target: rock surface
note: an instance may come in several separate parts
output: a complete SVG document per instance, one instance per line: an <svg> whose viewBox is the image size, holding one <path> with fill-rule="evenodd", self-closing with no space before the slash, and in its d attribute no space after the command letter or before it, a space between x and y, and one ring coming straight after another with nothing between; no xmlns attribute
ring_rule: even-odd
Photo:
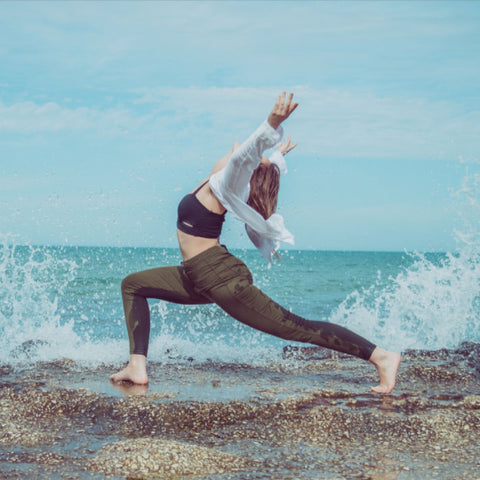
<svg viewBox="0 0 480 480"><path fill-rule="evenodd" d="M201 364L149 365L150 387L110 386L107 376L120 366L84 369L68 361L37 365L35 369L21 369L4 366L0 371L0 478L43 479L138 479L142 478L231 480L268 479L284 480L291 479L476 479L480 470L480 381L477 344L464 344L454 351L406 351L399 373L397 387L391 395L383 396L370 393L369 388L377 379L371 364L350 358L312 350L288 349L283 361L262 366L219 364Z"/></svg>

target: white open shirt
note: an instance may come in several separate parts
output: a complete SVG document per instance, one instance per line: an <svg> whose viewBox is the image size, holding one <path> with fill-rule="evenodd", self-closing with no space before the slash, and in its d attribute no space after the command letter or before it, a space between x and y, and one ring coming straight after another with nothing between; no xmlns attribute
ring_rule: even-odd
<svg viewBox="0 0 480 480"><path fill-rule="evenodd" d="M226 166L221 170L211 176L209 182L210 188L223 206L237 219L245 223L248 236L264 257L271 262L274 253L278 248L281 241L294 244L294 236L285 228L283 217L275 212L266 221L261 215L247 204L250 191L250 180L253 172L261 162L264 151L273 147L280 142L283 136L283 129L280 125L276 131L268 122L264 121L250 137L237 149L233 152ZM278 165L282 175L287 172L284 156L277 150L270 156L270 161Z"/></svg>

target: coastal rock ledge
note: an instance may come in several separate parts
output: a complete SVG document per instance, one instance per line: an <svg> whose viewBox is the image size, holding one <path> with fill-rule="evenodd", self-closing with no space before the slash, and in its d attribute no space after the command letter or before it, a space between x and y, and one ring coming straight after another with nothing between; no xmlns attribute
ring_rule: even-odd
<svg viewBox="0 0 480 480"><path fill-rule="evenodd" d="M213 449L176 441L147 438L136 438L138 439L125 440L106 445L90 462L89 468L107 475L126 476L134 476L165 479L172 478L182 478L186 476L194 476L216 474L241 471L250 463L241 457Z"/></svg>

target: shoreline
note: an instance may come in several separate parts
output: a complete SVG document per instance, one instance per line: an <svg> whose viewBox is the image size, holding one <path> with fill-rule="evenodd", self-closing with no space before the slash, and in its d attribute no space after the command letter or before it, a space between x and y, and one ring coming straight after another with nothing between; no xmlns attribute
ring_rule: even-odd
<svg viewBox="0 0 480 480"><path fill-rule="evenodd" d="M480 465L480 344L464 344L455 350L405 352L395 391L386 397L368 391L376 381L376 373L370 364L347 356L326 354L318 349L287 350L283 361L261 366L219 363L151 364L149 368L150 382L148 389L141 389L125 384L116 389L108 380L108 376L117 366L102 366L86 369L66 360L24 368L0 367L0 478L69 478L73 479L130 478L241 480L266 478L285 479L328 479L355 478L398 479L432 478L449 479L476 478Z"/></svg>

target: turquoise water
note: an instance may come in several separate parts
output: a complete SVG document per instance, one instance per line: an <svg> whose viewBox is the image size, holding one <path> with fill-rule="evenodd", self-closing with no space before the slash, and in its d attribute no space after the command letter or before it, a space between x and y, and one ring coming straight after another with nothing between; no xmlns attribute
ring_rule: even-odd
<svg viewBox="0 0 480 480"><path fill-rule="evenodd" d="M480 259L477 248L466 244L455 253L425 254L366 252L284 251L281 260L270 268L255 250L237 250L232 252L245 261L252 271L256 284L284 307L307 318L340 323L385 347L401 351L410 348L453 348L464 340L480 341ZM158 266L179 264L180 258L177 249L140 248L49 247L16 246L8 237L0 248L0 364L21 364L69 358L81 364L97 365L124 361L129 354L120 293L120 282L128 273ZM252 364L273 361L278 358L287 342L250 329L229 317L215 305L185 306L151 300L152 322L150 357L154 361L170 362L219 360Z"/></svg>

